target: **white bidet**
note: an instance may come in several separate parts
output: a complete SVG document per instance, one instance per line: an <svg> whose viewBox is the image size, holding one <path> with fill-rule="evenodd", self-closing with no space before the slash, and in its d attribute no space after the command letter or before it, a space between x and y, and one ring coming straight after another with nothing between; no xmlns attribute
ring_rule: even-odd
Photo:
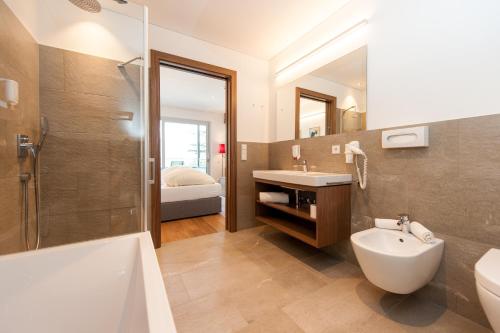
<svg viewBox="0 0 500 333"><path fill-rule="evenodd" d="M406 234L400 231L376 228L372 228L351 235L351 242L356 256L364 274L371 283L387 291L399 294L409 294L428 284L436 273L442 257L444 246L444 241L436 238L432 244L426 244L411 234Z"/></svg>

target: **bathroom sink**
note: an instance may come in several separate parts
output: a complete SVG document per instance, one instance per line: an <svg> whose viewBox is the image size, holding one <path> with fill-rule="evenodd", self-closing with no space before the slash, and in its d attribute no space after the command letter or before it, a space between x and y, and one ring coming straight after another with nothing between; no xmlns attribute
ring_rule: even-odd
<svg viewBox="0 0 500 333"><path fill-rule="evenodd" d="M391 230L376 228L372 228L351 235L351 241L356 256L364 274L371 283L387 291L400 294L409 294L424 286L431 281L438 269L444 249L444 240L435 238L433 243L424 243L413 235L404 233L398 230Z"/></svg>
<svg viewBox="0 0 500 333"><path fill-rule="evenodd" d="M292 171L286 170L255 170L252 177L260 179L280 182L317 187L324 186L346 183L352 182L352 174L346 174L330 173L316 172Z"/></svg>

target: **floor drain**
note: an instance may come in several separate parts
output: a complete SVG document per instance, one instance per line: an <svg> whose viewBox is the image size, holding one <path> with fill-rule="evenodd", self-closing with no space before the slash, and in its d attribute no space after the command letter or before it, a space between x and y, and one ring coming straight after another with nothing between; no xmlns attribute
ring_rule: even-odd
<svg viewBox="0 0 500 333"><path fill-rule="evenodd" d="M399 241L402 243L405 241L401 238L399 238Z"/></svg>

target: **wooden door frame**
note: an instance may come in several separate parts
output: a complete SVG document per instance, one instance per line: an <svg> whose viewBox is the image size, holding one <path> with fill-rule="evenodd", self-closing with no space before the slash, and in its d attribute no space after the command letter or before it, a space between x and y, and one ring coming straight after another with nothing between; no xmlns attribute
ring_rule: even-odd
<svg viewBox="0 0 500 333"><path fill-rule="evenodd" d="M336 97L310 90L304 88L296 87L295 100L295 138L300 140L300 99L302 96L308 98L324 102L326 103L326 114L325 135L335 134L336 130L336 114L337 110L336 103L337 98Z"/></svg>
<svg viewBox="0 0 500 333"><path fill-rule="evenodd" d="M160 162L160 142L159 127L161 107L160 94L160 66L165 65L178 69L224 79L227 83L226 96L226 125L227 129L226 136L227 149L226 185L226 205L225 209L226 231L237 232L236 209L236 186L237 174L236 163L237 143L236 126L237 104L237 72L232 70L162 52L155 50L151 50L150 89L150 157ZM155 163L154 179L158 180L151 187L151 234L156 248L161 247L161 176L160 163Z"/></svg>

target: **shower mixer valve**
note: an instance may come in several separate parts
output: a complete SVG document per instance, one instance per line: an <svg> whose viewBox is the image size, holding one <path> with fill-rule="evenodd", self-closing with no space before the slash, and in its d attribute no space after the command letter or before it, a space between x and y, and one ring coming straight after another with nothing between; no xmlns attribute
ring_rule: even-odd
<svg viewBox="0 0 500 333"><path fill-rule="evenodd" d="M29 150L33 149L34 145L32 142L30 142L29 136L22 134L17 134L16 139L17 137L17 154L18 158L24 158L26 157Z"/></svg>

